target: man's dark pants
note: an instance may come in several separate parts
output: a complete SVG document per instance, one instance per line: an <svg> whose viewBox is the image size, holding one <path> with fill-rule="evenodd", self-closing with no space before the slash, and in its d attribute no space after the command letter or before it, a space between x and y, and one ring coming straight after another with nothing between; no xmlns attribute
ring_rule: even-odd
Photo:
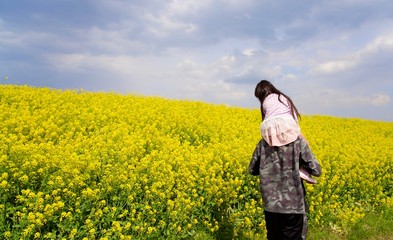
<svg viewBox="0 0 393 240"><path fill-rule="evenodd" d="M304 214L288 214L276 213L264 211L265 215L265 219L267 231L267 240L301 240L302 238L303 220Z"/></svg>

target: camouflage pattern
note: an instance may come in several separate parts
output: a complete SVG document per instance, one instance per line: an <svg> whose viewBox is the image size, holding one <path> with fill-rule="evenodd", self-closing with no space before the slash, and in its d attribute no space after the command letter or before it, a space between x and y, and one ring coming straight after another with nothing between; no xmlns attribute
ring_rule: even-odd
<svg viewBox="0 0 393 240"><path fill-rule="evenodd" d="M321 176L321 169L320 165L314 156L305 140L299 136L295 141L286 145L279 147L270 146L262 139L257 145L252 156L248 169L249 173L253 175L259 175L260 179L260 184L263 202L265 211L280 213L302 214L306 214L305 192L302 181L299 174L299 165L307 169L312 176Z"/></svg>

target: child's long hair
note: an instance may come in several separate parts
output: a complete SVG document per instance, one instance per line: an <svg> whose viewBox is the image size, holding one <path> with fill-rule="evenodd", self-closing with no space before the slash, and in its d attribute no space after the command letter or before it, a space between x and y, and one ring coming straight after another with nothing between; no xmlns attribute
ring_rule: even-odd
<svg viewBox="0 0 393 240"><path fill-rule="evenodd" d="M290 103L291 107L291 112L295 120L296 118L300 119L300 115L296 107L291 99L285 94L280 91L272 85L269 81L265 80L261 80L256 86L254 94L259 100L261 105L261 109L262 119L266 118L265 117L265 112L263 108L263 103L266 97L270 94L274 93L279 95L279 101L285 105L280 98L280 95L284 96Z"/></svg>

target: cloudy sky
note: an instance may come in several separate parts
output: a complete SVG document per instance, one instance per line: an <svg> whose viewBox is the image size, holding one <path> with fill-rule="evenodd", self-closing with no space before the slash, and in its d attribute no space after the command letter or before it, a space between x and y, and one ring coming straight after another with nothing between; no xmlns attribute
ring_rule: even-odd
<svg viewBox="0 0 393 240"><path fill-rule="evenodd" d="M259 104L253 93L256 84L263 79L269 80L278 88L292 98L303 115L325 115L371 119L393 122L393 0L304 0L300 1L266 0L62 0L0 0L0 82L6 83L66 89L84 89L90 91L105 91L201 101L250 108L259 108Z"/></svg>

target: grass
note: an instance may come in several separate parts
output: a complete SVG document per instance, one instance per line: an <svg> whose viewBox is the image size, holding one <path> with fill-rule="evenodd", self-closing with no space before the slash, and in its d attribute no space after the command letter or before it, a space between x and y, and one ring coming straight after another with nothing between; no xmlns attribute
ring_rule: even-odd
<svg viewBox="0 0 393 240"><path fill-rule="evenodd" d="M393 208L388 208L377 212L373 212L369 213L361 220L356 223L348 229L343 233L328 227L310 227L308 235L306 240L393 240ZM216 238L202 230L194 235L192 239L195 240L215 240Z"/></svg>
<svg viewBox="0 0 393 240"><path fill-rule="evenodd" d="M393 208L389 208L383 210L379 212L368 213L363 219L359 221L353 226L345 233L341 234L336 231L332 229L324 228L310 228L307 240L346 240L393 240Z"/></svg>

